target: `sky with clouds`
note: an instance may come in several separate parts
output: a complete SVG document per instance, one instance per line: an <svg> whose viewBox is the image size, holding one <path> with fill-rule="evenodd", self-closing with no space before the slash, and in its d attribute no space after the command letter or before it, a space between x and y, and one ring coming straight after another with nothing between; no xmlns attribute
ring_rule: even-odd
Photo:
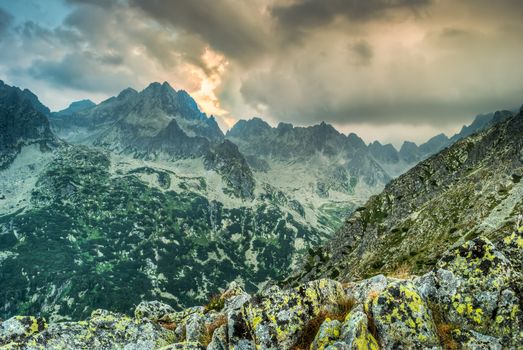
<svg viewBox="0 0 523 350"><path fill-rule="evenodd" d="M368 142L375 139L396 144L405 139L420 142L440 132L453 133L479 113L518 107L523 101L523 1L516 0L174 0L0 0L0 78L9 84L31 89L52 109L62 109L74 100L89 98L98 102L129 86L140 90L153 81L168 81L174 88L187 90L206 113L215 115L225 130L237 120L261 116L273 124L283 121L306 126L325 120L345 132L356 132Z"/></svg>

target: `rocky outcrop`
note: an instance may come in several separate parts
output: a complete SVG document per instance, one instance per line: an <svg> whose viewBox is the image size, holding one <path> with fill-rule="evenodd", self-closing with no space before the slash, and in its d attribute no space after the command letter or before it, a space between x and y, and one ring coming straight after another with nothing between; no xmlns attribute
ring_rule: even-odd
<svg viewBox="0 0 523 350"><path fill-rule="evenodd" d="M12 349L77 348L102 349L205 349L209 350L242 349L330 349L517 349L523 347L523 319L520 281L523 252L523 226L503 238L499 245L495 245L486 238L480 237L448 250L431 271L421 276L397 278L380 275L362 281L343 284L333 280L323 279L303 284L291 289L281 289L274 286L251 297L235 283L205 307L195 307L176 312L170 306L157 302L142 302L136 309L134 318L101 310L95 311L87 321L47 324L43 319L31 317L17 317L4 321L0 327L0 344Z"/></svg>
<svg viewBox="0 0 523 350"><path fill-rule="evenodd" d="M207 153L205 157L205 165L207 169L215 170L222 176L229 188L235 196L246 199L253 199L254 193L255 181L251 170L244 157L239 151L237 146L233 143L227 140L225 140Z"/></svg>
<svg viewBox="0 0 523 350"><path fill-rule="evenodd" d="M24 90L4 84L0 79L0 169L7 166L16 156L20 151L21 147L31 144L39 144L43 151L57 142L50 130L47 118L49 110L39 102L38 98L33 93L28 90Z"/></svg>

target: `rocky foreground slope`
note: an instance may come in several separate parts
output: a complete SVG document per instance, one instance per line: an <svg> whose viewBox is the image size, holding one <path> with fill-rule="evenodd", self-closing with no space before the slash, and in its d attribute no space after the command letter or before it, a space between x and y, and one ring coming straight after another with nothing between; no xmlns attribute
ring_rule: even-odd
<svg viewBox="0 0 523 350"><path fill-rule="evenodd" d="M523 251L523 227L520 222L515 231L505 236L495 245L485 237L478 237L446 252L431 271L421 276L387 277L381 274L359 282L343 284L334 280L322 279L305 283L291 289L281 289L275 286L255 295L250 295L234 284L205 306L190 308L176 313L169 305L156 302L142 302L136 309L133 317L96 309L86 321L48 324L40 317L13 317L0 324L0 344L7 349L206 349L210 350L247 349L443 349L521 349L523 345L522 281Z"/></svg>
<svg viewBox="0 0 523 350"><path fill-rule="evenodd" d="M484 235L494 241L500 240L513 227L512 218L523 211L523 109L517 114L483 131L467 137L417 165L411 170L390 182L381 194L374 196L347 219L345 223L325 246L310 251L299 272L287 282L304 281L321 278L337 278L347 281L364 278L379 272L393 273L401 269L421 274L431 267L448 247Z"/></svg>

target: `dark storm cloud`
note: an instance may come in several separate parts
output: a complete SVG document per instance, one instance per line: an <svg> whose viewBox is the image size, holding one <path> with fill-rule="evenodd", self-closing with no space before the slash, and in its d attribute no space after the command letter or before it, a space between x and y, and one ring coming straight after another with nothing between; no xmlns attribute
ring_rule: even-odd
<svg viewBox="0 0 523 350"><path fill-rule="evenodd" d="M182 0L169 2L158 0L130 0L131 4L142 10L147 14L163 23L174 27L187 33L197 34L213 48L225 54L230 58L238 60L244 63L254 60L267 49L268 39L265 34L263 26L259 25L259 15L255 11L251 12L247 2L240 0L224 0L220 1L212 0Z"/></svg>
<svg viewBox="0 0 523 350"><path fill-rule="evenodd" d="M203 95L218 104L230 120L261 115L275 122L283 120L306 125L324 120L338 125L360 123L385 128L392 123L429 126L435 130L443 124L463 124L476 113L511 107L523 102L523 88L521 84L523 48L523 1L519 0L230 0L66 0L68 15L53 28L35 20L23 23L0 12L0 33L10 29L0 42L1 58L0 71L15 76L26 76L59 92L74 90L78 95L88 93L110 95L129 85L139 88L154 80L168 80L174 87L187 89L200 103Z"/></svg>
<svg viewBox="0 0 523 350"><path fill-rule="evenodd" d="M368 42L364 40L360 40L350 46L350 51L354 54L356 59L355 62L356 64L367 65L371 63L374 54L372 46Z"/></svg>
<svg viewBox="0 0 523 350"><path fill-rule="evenodd" d="M36 60L28 71L34 78L41 79L58 88L71 88L84 91L113 93L123 86L128 86L132 85L134 81L132 73L127 71L119 71L107 66L107 59L110 67L121 62L121 58L104 56L98 57L88 52L67 54L63 59L58 61L50 60Z"/></svg>
<svg viewBox="0 0 523 350"><path fill-rule="evenodd" d="M387 11L397 9L409 9L416 10L430 4L433 0L325 0L321 1L311 0L300 0L289 5L274 6L271 11L273 16L278 20L281 27L290 32L295 32L305 29L312 29L326 25L333 21L336 17L342 17L354 21L365 21L382 17Z"/></svg>
<svg viewBox="0 0 523 350"><path fill-rule="evenodd" d="M5 35L9 27L13 21L13 16L1 8L0 9L0 38Z"/></svg>

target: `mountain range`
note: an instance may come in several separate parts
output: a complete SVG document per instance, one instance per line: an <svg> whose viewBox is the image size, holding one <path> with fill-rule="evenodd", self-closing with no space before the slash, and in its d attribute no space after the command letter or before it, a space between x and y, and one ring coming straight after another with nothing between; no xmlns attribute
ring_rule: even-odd
<svg viewBox="0 0 523 350"><path fill-rule="evenodd" d="M451 138L440 134L421 146L406 142L399 151L376 142L366 145L354 134L345 136L326 124L303 128L281 123L275 129L259 119L241 121L224 135L205 137L214 123L202 113L187 119L164 112L193 110L157 102L125 103L114 98L95 106L89 103L73 112L46 115L31 93L1 84L3 100L0 123L12 134L2 139L6 159L2 171L2 215L0 219L0 281L3 291L5 321L0 323L0 345L24 349L68 348L193 350L254 349L519 349L523 343L523 215L523 107L516 113L503 111L477 117L473 123ZM174 153L163 147L177 137L201 146ZM136 121L133 107L146 114L143 104L157 108L143 124ZM153 83L153 90L166 91L171 97L152 100L170 102L174 90ZM101 106L123 113L108 116L97 110ZM252 184L252 191L237 190L242 182ZM30 125L34 130L21 130L20 125ZM30 121L12 122L30 115ZM52 131L67 140L61 142ZM417 165L406 160L420 159Z"/></svg>
<svg viewBox="0 0 523 350"><path fill-rule="evenodd" d="M322 265L306 263L299 271L298 281L304 281L324 277L339 278L343 280L355 280L370 276L378 272L391 274L399 270L417 274L426 272L448 249L480 236L497 242L513 230L515 218L523 212L523 117L523 106L518 114L507 118L506 114L494 113L498 121L485 130L472 134L417 165L408 172L391 181L379 195L372 196L365 205L357 208L326 245L309 251L308 262L321 259Z"/></svg>
<svg viewBox="0 0 523 350"><path fill-rule="evenodd" d="M290 269L301 265L301 256L308 251L313 252L343 224L345 217L364 204L369 197L380 192L389 182L422 160L468 135L510 119L514 113L500 112L478 117L475 122L451 138L440 135L419 146L406 141L399 152L392 146L375 142L367 145L355 134L343 135L327 123L301 128L283 122L274 128L261 119L241 120L224 135L213 118L201 112L194 100L183 90L177 91L168 84L153 83L140 92L129 88L99 104L87 100L76 102L63 111L51 113L33 93L0 83L1 160L2 164L0 190L0 280L4 302L3 316L40 313L55 320L84 318L99 307L127 313L141 300L157 299L180 308L204 301L227 282L236 281L252 292L264 287L270 281L287 277ZM323 256L312 254L313 260Z"/></svg>

